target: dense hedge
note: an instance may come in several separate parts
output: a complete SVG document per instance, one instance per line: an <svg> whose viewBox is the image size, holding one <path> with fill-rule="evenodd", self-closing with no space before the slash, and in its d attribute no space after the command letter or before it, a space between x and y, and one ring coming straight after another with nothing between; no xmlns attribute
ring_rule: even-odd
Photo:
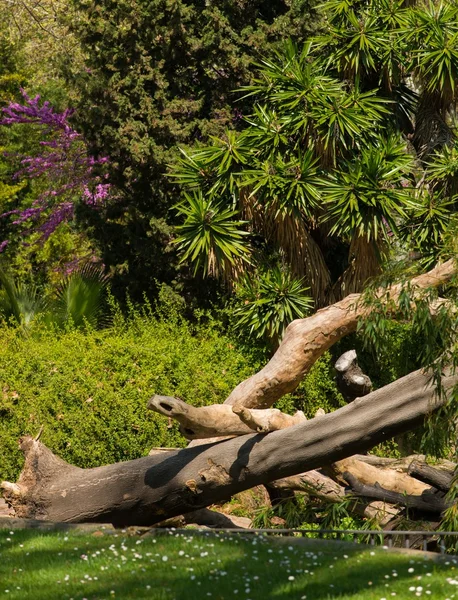
<svg viewBox="0 0 458 600"><path fill-rule="evenodd" d="M145 455L152 446L172 446L185 444L175 425L169 429L167 419L145 410L146 401L153 393L174 395L198 405L221 402L236 384L260 367L254 357L237 349L229 339L210 326L198 327L193 331L190 326L180 320L164 321L143 315L136 315L127 321L119 320L110 329L88 332L72 330L62 333L46 331L27 336L10 328L0 329L0 479L15 479L21 464L21 456L17 449L17 439L24 434L35 435L43 424L42 441L65 460L82 467L95 466Z"/></svg>
<svg viewBox="0 0 458 600"><path fill-rule="evenodd" d="M39 331L27 335L9 327L0 328L0 479L16 480L23 460L17 446L17 440L24 434L35 435L43 424L42 441L61 457L75 465L89 467L146 455L152 446L183 446L186 442L180 435L175 424L169 428L167 419L145 410L146 401L153 394L175 395L195 405L223 402L235 385L260 368L264 359L261 352L248 349L222 333L214 324L192 325L178 318L164 320L143 314L135 314L126 320L118 316L111 327L101 331L69 330L65 332ZM328 357L318 363L297 394L282 399L280 408L291 411L301 408L311 413L319 404L328 410L336 406L334 385L330 373Z"/></svg>

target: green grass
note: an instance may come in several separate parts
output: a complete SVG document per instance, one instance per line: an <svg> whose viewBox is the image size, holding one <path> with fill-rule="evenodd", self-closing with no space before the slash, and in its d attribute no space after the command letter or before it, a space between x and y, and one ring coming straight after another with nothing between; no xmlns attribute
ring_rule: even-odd
<svg viewBox="0 0 458 600"><path fill-rule="evenodd" d="M161 536L130 537L121 533L113 535L70 533L40 533L29 530L0 530L0 598L10 600L119 599L188 600L200 599L223 600L294 599L321 600L337 598L344 600L395 600L421 597L439 600L458 598L458 560L453 557L439 563L417 556L375 550L365 547L280 539L226 537L216 534L172 534Z"/></svg>

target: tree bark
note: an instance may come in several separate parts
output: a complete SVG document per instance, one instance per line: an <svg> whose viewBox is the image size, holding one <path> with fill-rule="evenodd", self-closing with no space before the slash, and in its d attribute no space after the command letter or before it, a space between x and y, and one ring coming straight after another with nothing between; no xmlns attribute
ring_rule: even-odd
<svg viewBox="0 0 458 600"><path fill-rule="evenodd" d="M453 472L449 472L441 470L417 461L413 461L408 469L408 473L414 477L430 485L431 485L444 492L448 492L451 486L453 478Z"/></svg>
<svg viewBox="0 0 458 600"><path fill-rule="evenodd" d="M393 504L397 504L429 513L441 513L451 505L443 499L431 493L424 492L421 496L416 496L398 493L385 489L377 483L370 485L362 483L350 473L345 473L344 477L350 486L353 494L363 497L376 499Z"/></svg>
<svg viewBox="0 0 458 600"><path fill-rule="evenodd" d="M334 473L339 477L347 480L345 473L349 473L358 479L361 483L373 486L377 484L388 490L398 493L413 495L420 495L424 492L430 490L430 485L422 482L407 474L390 469L381 470L373 466L358 460L353 457L349 457L333 464L331 468Z"/></svg>
<svg viewBox="0 0 458 600"><path fill-rule="evenodd" d="M446 402L445 396L437 399L428 374L417 371L334 412L298 425L267 434L253 434L167 453L165 457L156 455L92 469L81 469L65 463L37 440L26 438L20 444L26 458L25 465L17 484L3 482L3 495L19 517L69 522L97 521L123 525L150 525L170 517L206 507L251 487L321 467L370 448L394 435L418 426L426 415ZM442 381L447 390L458 382L458 377L447 374Z"/></svg>

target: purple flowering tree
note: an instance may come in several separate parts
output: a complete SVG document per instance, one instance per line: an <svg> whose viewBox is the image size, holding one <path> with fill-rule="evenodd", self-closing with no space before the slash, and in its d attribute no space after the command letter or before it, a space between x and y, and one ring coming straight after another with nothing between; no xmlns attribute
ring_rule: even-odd
<svg viewBox="0 0 458 600"><path fill-rule="evenodd" d="M20 170L14 174L14 179L46 179L46 189L33 202L31 206L23 210L16 209L3 213L0 218L14 216L13 225L27 224L24 233L40 232L40 241L44 243L62 222L73 220L76 203L81 202L94 208L99 208L105 204L109 195L110 188L104 168L108 161L108 157L96 158L88 154L83 138L68 122L73 111L68 109L61 113L55 112L48 101L41 102L39 94L32 99L21 89L25 104L12 102L3 109L3 117L0 121L0 125L6 126L25 124L37 127L40 131L40 150L35 156L22 156ZM9 240L2 240L0 244L0 254L6 247Z"/></svg>

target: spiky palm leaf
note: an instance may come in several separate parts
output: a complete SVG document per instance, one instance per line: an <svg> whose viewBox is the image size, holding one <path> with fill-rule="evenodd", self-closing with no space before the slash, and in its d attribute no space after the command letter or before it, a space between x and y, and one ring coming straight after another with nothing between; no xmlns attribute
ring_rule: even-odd
<svg viewBox="0 0 458 600"><path fill-rule="evenodd" d="M387 140L380 138L376 144L364 148L359 156L352 161L346 163L332 174L322 192L328 207L323 219L332 223L331 233L352 238L356 236L365 238L369 241L376 241L386 238L389 231L397 233L399 220L407 217L408 210L414 206L411 194L405 186L407 181L405 178L410 171L412 158L406 151L401 141L391 138Z"/></svg>
<svg viewBox="0 0 458 600"><path fill-rule="evenodd" d="M227 270L239 260L248 260L250 251L246 238L248 232L239 228L246 223L237 219L238 214L237 210L225 207L221 202L217 202L213 197L204 197L200 190L193 193L184 193L184 202L177 207L179 213L185 217L185 223L177 228L180 235L175 241L182 253L182 261L189 260L194 266L195 273L201 268L203 273L217 276Z"/></svg>
<svg viewBox="0 0 458 600"><path fill-rule="evenodd" d="M103 315L104 295L109 279L101 267L93 264L88 264L73 272L61 283L56 292L54 301L50 307L48 321L59 327L70 323L76 327L83 327L87 325L94 328L98 326Z"/></svg>
<svg viewBox="0 0 458 600"><path fill-rule="evenodd" d="M257 277L247 275L240 280L237 286L238 307L234 310L238 319L237 326L240 330L249 333L260 339L265 338L275 348L281 339L288 324L295 319L304 317L309 313L313 305L313 301L307 294L308 289L303 284L302 280L294 278L288 270L276 266L270 269L260 272Z"/></svg>
<svg viewBox="0 0 458 600"><path fill-rule="evenodd" d="M0 315L7 321L12 320L27 329L35 319L46 311L47 303L38 289L35 285L27 285L23 283L17 283L0 268Z"/></svg>

